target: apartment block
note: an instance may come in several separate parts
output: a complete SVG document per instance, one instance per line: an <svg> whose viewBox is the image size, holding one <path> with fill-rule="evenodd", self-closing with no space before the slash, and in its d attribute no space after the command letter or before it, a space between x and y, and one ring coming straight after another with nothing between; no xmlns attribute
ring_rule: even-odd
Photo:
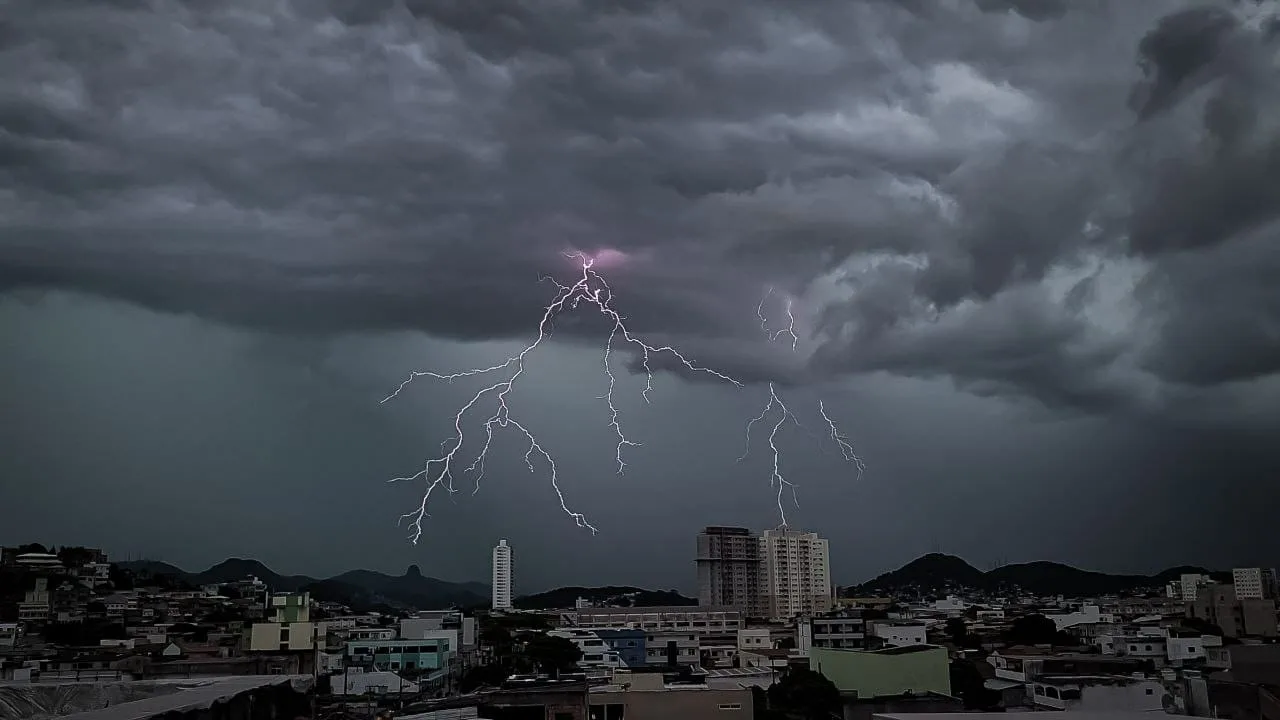
<svg viewBox="0 0 1280 720"><path fill-rule="evenodd" d="M701 605L737 608L749 616L758 616L760 612L760 543L756 535L747 528L708 526L697 537L697 564L699 599Z"/></svg>
<svg viewBox="0 0 1280 720"><path fill-rule="evenodd" d="M567 613L562 617L571 626L585 629L598 628L632 628L650 632L692 632L696 634L735 634L743 625L743 614L734 608L672 606L668 607L629 608L586 608Z"/></svg>
<svg viewBox="0 0 1280 720"><path fill-rule="evenodd" d="M1278 636L1276 600L1263 598L1239 598L1232 584L1214 583L1199 588L1195 601L1187 603L1187 615L1217 625L1227 637L1255 636L1260 637L1274 637Z"/></svg>
<svg viewBox="0 0 1280 720"><path fill-rule="evenodd" d="M828 541L812 532L783 529L763 531L760 536L762 608L767 616L773 618L786 618L824 613L831 610L833 604L829 560Z"/></svg>
<svg viewBox="0 0 1280 720"><path fill-rule="evenodd" d="M492 559L492 608L496 610L509 610L513 608L512 595L512 551L506 539L501 539L498 545L493 548Z"/></svg>
<svg viewBox="0 0 1280 720"><path fill-rule="evenodd" d="M1232 572L1233 584L1236 597L1240 599L1275 599L1277 595L1277 580L1275 568L1255 568L1235 568Z"/></svg>

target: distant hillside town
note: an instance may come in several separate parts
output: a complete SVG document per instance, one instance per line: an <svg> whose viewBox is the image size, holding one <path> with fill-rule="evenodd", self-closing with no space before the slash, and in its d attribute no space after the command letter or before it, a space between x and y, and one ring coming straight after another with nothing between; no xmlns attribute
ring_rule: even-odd
<svg viewBox="0 0 1280 720"><path fill-rule="evenodd" d="M554 718L558 720L900 718L923 714L1052 711L1120 718L1152 713L1225 718L1280 718L1280 662L1276 570L1248 566L1221 572L1183 566L1150 576L1102 574L1046 562L1011 565L983 572L952 556L931 554L860 585L837 589L831 576L828 540L811 531L713 526L690 539L699 597L627 586L566 588L518 596L520 551L503 538L494 546L490 583L455 583L423 576L416 566L399 577L360 569L327 579L280 575L254 560L232 559L197 574L155 561L114 563L98 548L27 545L0 549L0 719L69 717L86 720L269 718L456 720L466 718Z"/></svg>

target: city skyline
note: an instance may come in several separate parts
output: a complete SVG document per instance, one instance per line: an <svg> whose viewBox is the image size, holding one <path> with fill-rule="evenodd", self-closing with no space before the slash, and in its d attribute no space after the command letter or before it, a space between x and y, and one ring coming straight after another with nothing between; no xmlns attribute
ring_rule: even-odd
<svg viewBox="0 0 1280 720"><path fill-rule="evenodd" d="M4 95L0 129L9 158L0 193L0 417L3 541L54 537L164 555L186 567L242 556L316 575L357 566L483 580L495 537L520 548L519 583L548 588L581 582L693 588L689 540L708 525L804 528L829 539L834 578L865 579L934 549L976 559L1052 560L1119 573L1173 566L1274 566L1280 393L1279 168L1275 4L1219 0L1092 3L959 0L952 2L750 3L729 14L672 3L558 3L538 13L522 3L350 3L328 0L70 4L15 0L6 15ZM580 275L583 255L601 263L589 298L559 315L500 413L494 391L464 424L454 419L485 381L420 377L391 402L381 403L415 370L457 374L509 359L535 340L545 306ZM621 341L593 301L606 298L636 337L739 381L688 372L657 352L650 387L637 346ZM469 438L451 487L422 508L423 478L404 480L463 433ZM483 472L466 473L486 439L497 428ZM425 520L418 545L403 514L420 509ZM848 438L867 468L848 463L836 436Z"/></svg>

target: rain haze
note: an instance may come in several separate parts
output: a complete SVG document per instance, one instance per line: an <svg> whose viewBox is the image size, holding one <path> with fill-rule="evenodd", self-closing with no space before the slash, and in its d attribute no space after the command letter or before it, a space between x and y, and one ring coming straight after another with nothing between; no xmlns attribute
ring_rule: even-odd
<svg viewBox="0 0 1280 720"><path fill-rule="evenodd" d="M1137 0L584 1L362 0L10 0L0 21L0 457L0 542L84 543L198 570L230 556L258 558L280 572L325 575L361 568L398 572L411 563L444 580L487 580L490 547L503 536L517 549L517 591L612 583L692 589L694 536L703 525L793 526L829 537L834 582L849 585L937 549L979 565L1046 559L1112 572L1151 572L1178 564L1275 566L1280 541L1273 529L1280 463L1280 8L1269 2ZM582 275L582 257L596 258L594 283L634 337L737 381L686 369L669 353L651 353L652 390L638 345L616 338L603 365L614 320L585 298L558 315L504 401L554 461L566 505L600 531L593 534L562 509L543 458L526 468L527 439L514 425L496 426L482 481L463 471L480 450L496 396L468 416L454 490L430 496L419 539L400 514L418 509L428 479L398 481L451 447L456 413L476 392L508 375L416 380L382 403L414 370L452 373L501 363L536 339L544 308ZM772 486L771 419L744 431L770 398L770 383L797 419L778 430L779 468L793 488ZM626 467L619 475L605 368L611 366ZM819 402L867 466L846 462L819 410Z"/></svg>

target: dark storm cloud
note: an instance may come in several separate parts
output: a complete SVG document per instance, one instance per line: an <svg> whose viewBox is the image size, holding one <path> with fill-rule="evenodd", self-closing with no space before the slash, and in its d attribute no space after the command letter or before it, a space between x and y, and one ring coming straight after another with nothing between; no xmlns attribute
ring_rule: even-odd
<svg viewBox="0 0 1280 720"><path fill-rule="evenodd" d="M757 380L874 371L951 379L975 393L1031 396L1054 407L1155 409L1191 384L1208 387L1266 377L1279 369L1276 216L1280 211L1274 27L1270 4L1001 0L901 3L542 2L283 0L271 3L51 2L10 2L0 36L0 287L65 286L215 319L291 331L370 330L405 327L453 338L507 337L525 332L553 290L539 275L572 276L565 249L618 248L632 257L608 274L634 327ZM798 296L810 367L760 340L753 307L769 284ZM558 327L568 334L600 325L566 318Z"/></svg>

